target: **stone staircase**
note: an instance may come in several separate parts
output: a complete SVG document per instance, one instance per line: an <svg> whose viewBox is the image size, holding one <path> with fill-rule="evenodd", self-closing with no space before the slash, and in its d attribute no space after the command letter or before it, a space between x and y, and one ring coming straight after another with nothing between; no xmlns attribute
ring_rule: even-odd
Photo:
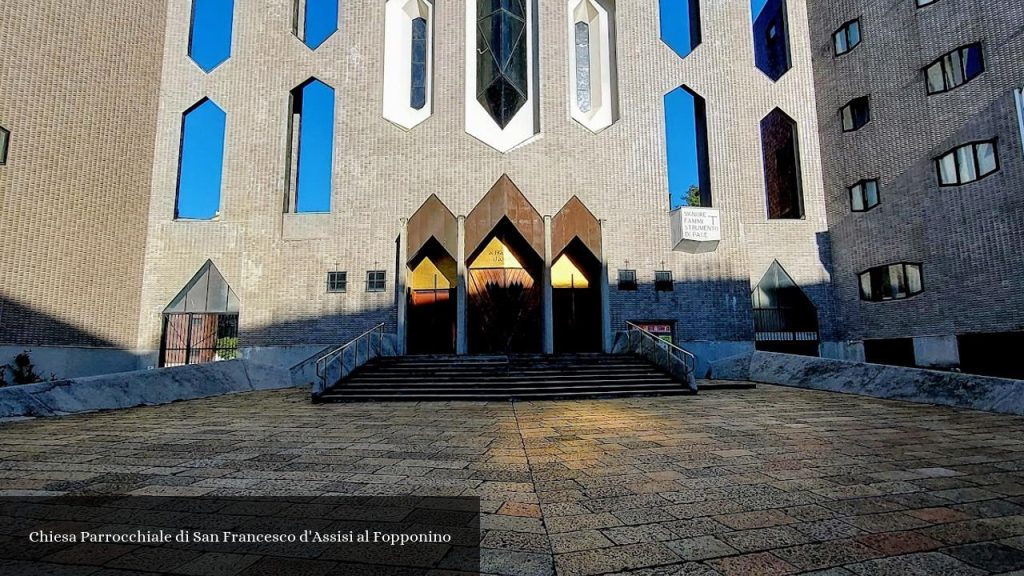
<svg viewBox="0 0 1024 576"><path fill-rule="evenodd" d="M674 380L655 366L638 357L626 355L586 354L561 355L415 356L376 358L358 369L352 376L328 390L317 399L322 402L463 400L486 401L604 398L661 395L687 395L693 393L687 386Z"/></svg>

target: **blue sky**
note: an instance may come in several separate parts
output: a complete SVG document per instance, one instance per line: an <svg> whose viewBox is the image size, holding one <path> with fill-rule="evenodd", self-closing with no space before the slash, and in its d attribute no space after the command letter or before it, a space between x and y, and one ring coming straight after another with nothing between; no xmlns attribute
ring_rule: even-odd
<svg viewBox="0 0 1024 576"><path fill-rule="evenodd" d="M680 88L666 94L664 101L665 108L669 190L670 194L670 208L675 208L686 204L685 199L690 186L699 184L699 168L697 154L693 96L684 89ZM689 12L689 3L685 0L660 0L661 38L683 58L691 52ZM752 22L763 8L768 0L751 0Z"/></svg>
<svg viewBox="0 0 1024 576"><path fill-rule="evenodd" d="M225 112L211 100L207 99L184 115L181 159L176 217L186 219L210 219L219 211L224 152Z"/></svg>
<svg viewBox="0 0 1024 576"><path fill-rule="evenodd" d="M314 80L303 88L299 151L297 212L330 212L330 207L333 160L334 116L335 101L334 90L318 80Z"/></svg>
<svg viewBox="0 0 1024 576"><path fill-rule="evenodd" d="M337 30L338 14L338 0L307 0L305 18L305 32L304 36L306 45L313 49L318 47Z"/></svg>
<svg viewBox="0 0 1024 576"><path fill-rule="evenodd" d="M664 103L666 120L669 188L671 201L670 205L672 209L686 204L685 198L691 185L698 185L699 181L698 162L696 150L696 140L694 106L694 100L691 94L681 87L665 95Z"/></svg>
<svg viewBox="0 0 1024 576"><path fill-rule="evenodd" d="M209 72L225 61L230 56L232 35L234 0L195 0L192 17L192 28L190 38L189 54L192 58L204 71Z"/></svg>

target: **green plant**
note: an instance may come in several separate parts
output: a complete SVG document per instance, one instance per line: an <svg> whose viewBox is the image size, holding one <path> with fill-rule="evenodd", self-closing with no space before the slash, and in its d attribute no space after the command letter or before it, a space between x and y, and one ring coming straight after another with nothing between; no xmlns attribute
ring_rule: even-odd
<svg viewBox="0 0 1024 576"><path fill-rule="evenodd" d="M43 381L44 379L35 373L35 367L30 358L29 352L27 350L15 356L13 364L5 364L0 367L0 387L8 385L5 375L9 371L11 374L13 384L29 384Z"/></svg>
<svg viewBox="0 0 1024 576"><path fill-rule="evenodd" d="M222 337L218 339L216 344L218 357L223 360L229 360L239 358L238 343L238 337Z"/></svg>

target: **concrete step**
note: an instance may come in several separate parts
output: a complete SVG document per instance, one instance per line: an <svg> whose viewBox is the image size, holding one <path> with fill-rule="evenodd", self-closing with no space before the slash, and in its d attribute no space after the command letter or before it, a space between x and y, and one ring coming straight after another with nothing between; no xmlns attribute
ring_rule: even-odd
<svg viewBox="0 0 1024 576"><path fill-rule="evenodd" d="M687 388L677 386L660 388L647 388L643 387L615 389L602 391L574 391L562 390L518 392L514 393L487 391L461 392L389 394L378 392L363 393L361 392L347 393L340 389L334 389L319 398L319 402L416 401L493 401L613 398L648 396L673 396L690 395L694 393Z"/></svg>
<svg viewBox="0 0 1024 576"><path fill-rule="evenodd" d="M350 378L327 391L316 400L326 402L382 401L496 400L624 397L650 395L683 395L692 393L686 385L678 382L654 365L634 356L593 354L572 354L555 356L533 355L447 356L443 355L375 359L355 372Z"/></svg>

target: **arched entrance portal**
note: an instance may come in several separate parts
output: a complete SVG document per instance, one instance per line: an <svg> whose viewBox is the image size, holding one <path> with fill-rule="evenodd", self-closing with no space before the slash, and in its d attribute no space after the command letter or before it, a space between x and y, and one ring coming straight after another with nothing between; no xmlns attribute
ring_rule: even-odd
<svg viewBox="0 0 1024 576"><path fill-rule="evenodd" d="M457 279L457 262L441 247L438 241L431 239L411 262L408 296L408 354L448 354L455 352L455 290Z"/></svg>
<svg viewBox="0 0 1024 576"><path fill-rule="evenodd" d="M576 238L553 263L551 273L553 317L554 349L555 353L586 352L601 352L601 307L598 283L600 276L600 262Z"/></svg>
<svg viewBox="0 0 1024 576"><path fill-rule="evenodd" d="M602 232L600 222L575 195L562 208L552 219L551 251L555 257L551 269L554 347L555 353L576 352L598 352L602 350L602 287L607 290L607 284L602 275L601 255L602 251Z"/></svg>
<svg viewBox="0 0 1024 576"><path fill-rule="evenodd" d="M610 352L611 346L607 268L603 258L602 225L577 197L572 197L554 217L543 217L506 175L501 177L466 217L455 217L437 196L431 195L406 223L398 240L399 283L405 296L398 301L398 334L401 353L503 354L507 353Z"/></svg>
<svg viewBox="0 0 1024 576"><path fill-rule="evenodd" d="M510 179L503 175L465 218L465 237L467 273L467 351L472 353L542 352L542 308L545 242L544 220Z"/></svg>
<svg viewBox="0 0 1024 576"><path fill-rule="evenodd" d="M468 305L469 353L517 353L541 351L541 273L543 261L531 248L507 218L503 218L477 251L469 257L468 288L469 298Z"/></svg>
<svg viewBox="0 0 1024 576"><path fill-rule="evenodd" d="M456 254L458 230L457 219L435 195L431 195L409 220L407 226L410 258L406 262L408 279L405 297L407 325L406 354L446 354L456 352L456 292L458 281Z"/></svg>

